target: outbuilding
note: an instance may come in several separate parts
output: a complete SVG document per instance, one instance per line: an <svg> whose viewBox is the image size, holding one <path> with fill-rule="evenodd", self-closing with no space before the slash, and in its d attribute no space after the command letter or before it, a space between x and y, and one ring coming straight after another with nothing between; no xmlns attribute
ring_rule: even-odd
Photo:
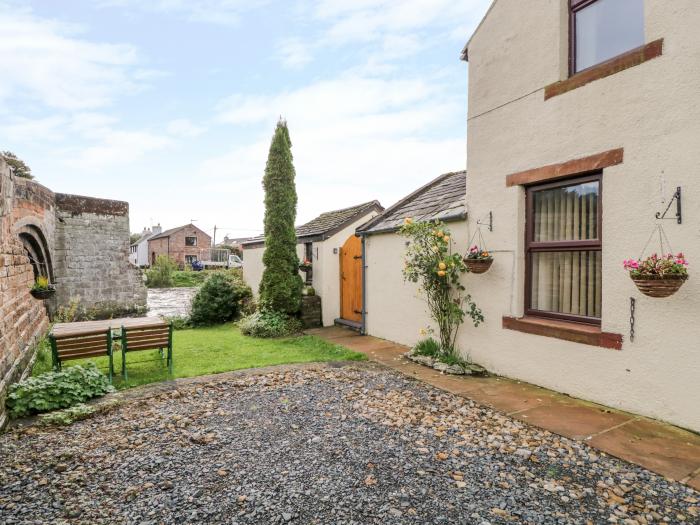
<svg viewBox="0 0 700 525"><path fill-rule="evenodd" d="M337 322L359 328L362 317L362 262L360 239L355 236L355 230L384 210L378 201L374 200L350 207L323 213L311 221L296 228L297 240L297 252L300 262L307 269L301 273L307 284L313 286L315 294L321 298L322 310L322 324L327 327ZM242 242L244 257L243 274L245 280L257 296L264 267L262 260L265 248L264 237L260 236Z"/></svg>

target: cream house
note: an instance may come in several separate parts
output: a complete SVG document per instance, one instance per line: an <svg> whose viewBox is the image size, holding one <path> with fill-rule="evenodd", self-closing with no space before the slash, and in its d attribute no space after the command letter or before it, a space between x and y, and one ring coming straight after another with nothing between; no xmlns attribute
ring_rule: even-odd
<svg viewBox="0 0 700 525"><path fill-rule="evenodd" d="M383 210L378 201L371 201L359 205L323 213L311 221L296 228L297 238L297 252L300 262L308 261L311 265L311 272L301 272L302 277L314 287L316 294L322 299L322 322L324 326L332 326L336 321L354 327L359 325L361 319L362 289L360 240L355 236L355 229L367 222ZM264 252L264 237L257 237L242 242L244 256L243 273L244 279L257 295L264 268L262 260Z"/></svg>
<svg viewBox="0 0 700 525"><path fill-rule="evenodd" d="M480 327L463 326L458 341L461 351L493 372L700 431L700 272L700 205L700 5L694 0L495 0L461 55L469 66L467 162L465 232L452 235L463 247L479 226L495 261L488 273L467 275L464 282L487 319ZM426 321L425 310L400 278L402 239L368 236L366 332L410 345L419 339L418 330ZM623 259L639 257L656 225L661 224L674 251L683 251L690 262L690 279L675 295L662 299L641 295L622 266ZM660 250L655 236L645 255ZM370 264L374 256L388 261L386 267ZM682 209L673 197L680 187ZM669 207L665 220L655 219Z"/></svg>

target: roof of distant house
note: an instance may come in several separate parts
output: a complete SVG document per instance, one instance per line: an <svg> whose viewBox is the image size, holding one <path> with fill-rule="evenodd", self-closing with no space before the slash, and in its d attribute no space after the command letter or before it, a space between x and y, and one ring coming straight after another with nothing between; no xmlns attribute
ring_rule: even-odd
<svg viewBox="0 0 700 525"><path fill-rule="evenodd" d="M405 218L411 218L415 221L430 221L434 220L447 221L460 220L466 218L466 171L460 171L443 174L412 193L387 209L382 213L357 229L358 233L369 234L395 231L400 228Z"/></svg>
<svg viewBox="0 0 700 525"><path fill-rule="evenodd" d="M382 212L384 209L376 199L368 202L342 209L325 212L312 220L295 228L298 242L308 242L324 240L341 230L363 216L373 211ZM264 236L258 236L241 242L244 246L248 246L260 244L264 243Z"/></svg>
<svg viewBox="0 0 700 525"><path fill-rule="evenodd" d="M149 238L149 240L154 240L156 239L169 237L173 234L187 227L192 227L203 233L208 236L208 234L193 224L189 223L184 225L166 230L160 233Z"/></svg>

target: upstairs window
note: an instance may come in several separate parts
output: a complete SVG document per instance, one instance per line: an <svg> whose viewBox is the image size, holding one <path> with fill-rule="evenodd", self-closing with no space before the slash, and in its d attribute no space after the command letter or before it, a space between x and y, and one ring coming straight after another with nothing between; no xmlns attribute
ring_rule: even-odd
<svg viewBox="0 0 700 525"><path fill-rule="evenodd" d="M188 246L197 246L197 240L196 236L186 236L185 239L185 245Z"/></svg>
<svg viewBox="0 0 700 525"><path fill-rule="evenodd" d="M570 61L572 74L579 72L638 47L644 45L644 0L570 0L571 10L571 38Z"/></svg>

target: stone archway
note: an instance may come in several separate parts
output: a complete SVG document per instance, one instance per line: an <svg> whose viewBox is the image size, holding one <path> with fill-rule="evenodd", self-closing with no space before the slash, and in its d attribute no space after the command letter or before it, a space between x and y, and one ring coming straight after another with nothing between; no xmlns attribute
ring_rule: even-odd
<svg viewBox="0 0 700 525"><path fill-rule="evenodd" d="M54 282L54 273L53 266L47 240L45 235L39 227L33 224L26 224L15 229L15 232L21 241L25 251L29 258L34 272L35 279L40 276L47 277L50 282Z"/></svg>

